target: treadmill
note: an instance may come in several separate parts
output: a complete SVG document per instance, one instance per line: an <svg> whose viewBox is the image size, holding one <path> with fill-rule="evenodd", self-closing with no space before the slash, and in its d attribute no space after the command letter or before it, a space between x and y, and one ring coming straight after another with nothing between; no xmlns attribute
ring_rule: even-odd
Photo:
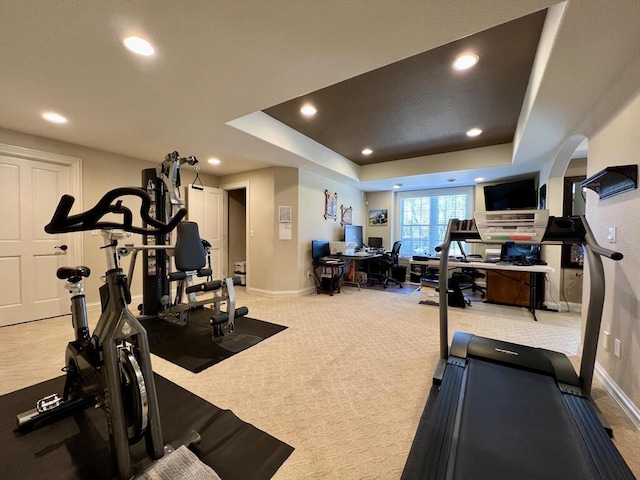
<svg viewBox="0 0 640 480"><path fill-rule="evenodd" d="M620 261L623 255L598 245L584 216L558 217L538 216L539 211L531 211L523 217L520 212L504 211L490 218L466 220L450 219L443 243L435 249L441 251L440 278L447 278L449 250L452 241L501 242L560 244L583 244L589 266L591 283L579 376L574 370L568 358L562 353L485 338L456 331L449 350L446 289L440 289L440 359L433 378L433 384L401 478L405 480L443 479L486 480L601 479L622 480L635 478L610 438L611 432L603 426L590 395L604 300L604 273L601 256Z"/></svg>

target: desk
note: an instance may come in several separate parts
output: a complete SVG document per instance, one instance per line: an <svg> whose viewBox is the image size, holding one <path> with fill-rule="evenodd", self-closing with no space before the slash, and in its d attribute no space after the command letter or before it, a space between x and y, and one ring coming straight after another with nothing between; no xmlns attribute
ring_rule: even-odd
<svg viewBox="0 0 640 480"><path fill-rule="evenodd" d="M554 268L544 265L534 265L528 266L510 265L506 265L494 263L482 262L467 262L449 261L448 266L450 269L455 268L471 268L481 270L494 271L499 274L499 271L524 272L531 274L528 284L530 292L529 297L529 309L537 322L535 312L536 308L537 288L537 273L547 274L555 272ZM424 265L435 268L439 267L440 263L438 260L411 260L410 265ZM522 282L521 279L515 278L512 280Z"/></svg>
<svg viewBox="0 0 640 480"><path fill-rule="evenodd" d="M367 261L367 271L368 277L370 274L370 269L368 263L368 261L372 259L381 257L383 255L379 253L367 253L365 254L355 255L350 255L340 254L339 259L354 263L354 272L358 265L363 261ZM343 285L352 285L360 288L360 284L355 281L355 277L354 279L349 278L343 281Z"/></svg>
<svg viewBox="0 0 640 480"><path fill-rule="evenodd" d="M335 260L313 260L313 273L316 285L316 290L317 294L324 293L328 293L331 297L335 293L333 292L340 293L341 280L340 280L344 273L344 268L345 262L337 259ZM330 277L323 276L328 269L330 272ZM320 269L321 271L320 275L317 274Z"/></svg>

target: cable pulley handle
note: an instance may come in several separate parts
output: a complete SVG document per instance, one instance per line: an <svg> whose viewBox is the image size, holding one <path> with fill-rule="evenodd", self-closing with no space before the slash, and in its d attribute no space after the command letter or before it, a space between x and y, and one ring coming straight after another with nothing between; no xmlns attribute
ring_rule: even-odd
<svg viewBox="0 0 640 480"><path fill-rule="evenodd" d="M52 234L104 229L121 229L133 233L148 235L161 235L171 232L185 216L187 212L184 208L180 209L172 219L167 223L155 219L150 216L151 199L145 190L135 187L120 187L107 192L91 210L75 215L69 215L75 200L73 196L66 194L62 196L49 224L45 226L45 231ZM130 209L122 205L122 201L117 198L127 195L137 196L141 199L140 218L151 227L140 227L133 225L133 216ZM119 214L123 216L121 222L99 221L103 216L110 213Z"/></svg>

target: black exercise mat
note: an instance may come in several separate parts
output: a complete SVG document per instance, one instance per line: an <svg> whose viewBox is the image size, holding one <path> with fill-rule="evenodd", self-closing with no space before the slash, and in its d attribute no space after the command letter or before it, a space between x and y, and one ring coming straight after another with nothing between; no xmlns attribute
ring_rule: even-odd
<svg viewBox="0 0 640 480"><path fill-rule="evenodd" d="M109 480L115 476L110 453L105 412L100 409L89 408L54 423L24 434L15 432L15 415L34 407L37 400L55 392L62 392L65 377L59 377L0 397L0 421L1 477L14 480L31 480L41 478L52 480L86 479L95 480ZM295 449L236 417L230 410L223 410L156 374L155 378L158 395L164 443L168 444L180 439L189 429L199 432L203 440L193 450L202 461L212 467L223 480L270 479ZM133 448L134 463L145 458L144 440Z"/></svg>
<svg viewBox="0 0 640 480"><path fill-rule="evenodd" d="M198 373L246 349L240 350L236 348L230 351L215 343L212 339L212 328L209 324L210 311L203 310L190 313L188 325L184 326L175 325L160 319L143 320L142 323L148 334L151 352L185 369ZM234 335L246 341L246 336L256 337L253 345L280 332L287 327L247 317L243 317L235 320L235 330L234 334L225 333L225 341L232 343ZM246 342L248 349L252 344Z"/></svg>

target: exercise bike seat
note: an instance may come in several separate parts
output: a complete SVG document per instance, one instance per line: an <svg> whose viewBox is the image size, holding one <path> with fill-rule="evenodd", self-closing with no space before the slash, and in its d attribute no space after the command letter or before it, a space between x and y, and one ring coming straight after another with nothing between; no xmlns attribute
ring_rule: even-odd
<svg viewBox="0 0 640 480"><path fill-rule="evenodd" d="M57 278L62 280L66 280L72 283L76 283L80 281L84 277L90 277L90 268L85 266L81 266L73 267L66 266L58 268L56 272Z"/></svg>

